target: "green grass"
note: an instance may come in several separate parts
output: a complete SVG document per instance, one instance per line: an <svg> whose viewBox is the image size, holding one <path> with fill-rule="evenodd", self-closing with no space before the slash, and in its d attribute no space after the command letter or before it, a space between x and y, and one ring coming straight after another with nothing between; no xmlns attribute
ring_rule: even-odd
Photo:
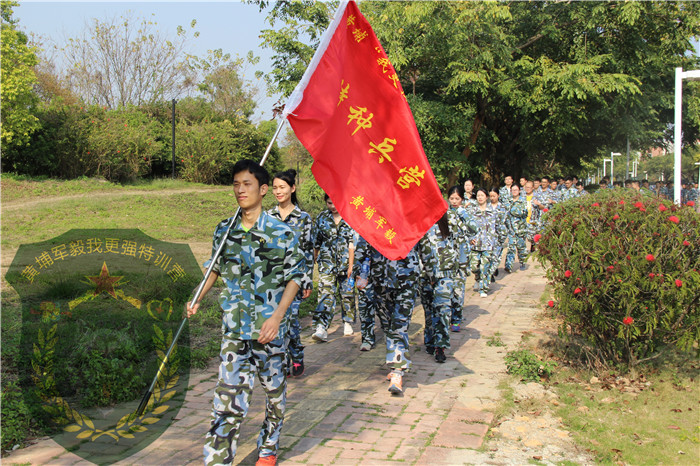
<svg viewBox="0 0 700 466"><path fill-rule="evenodd" d="M208 189L212 190L221 189L223 186L214 186L197 183L191 183L168 178L149 180L139 180L126 184L113 183L99 178L90 178L84 177L72 180L64 180L50 179L43 177L30 177L8 173L3 173L0 177L0 183L2 187L2 202L30 201L49 196L67 196L79 194L117 192L142 191L153 191L169 189Z"/></svg>
<svg viewBox="0 0 700 466"><path fill-rule="evenodd" d="M561 399L556 411L579 444L591 450L595 455L596 462L608 464L618 462L626 464L696 464L700 447L700 421L698 401L699 397L697 380L698 372L697 363L686 362L675 366L671 365L659 371L651 371L645 380L650 384L639 392L621 391L617 385L609 388L587 385L584 374L564 370L557 379L561 381L554 387Z"/></svg>

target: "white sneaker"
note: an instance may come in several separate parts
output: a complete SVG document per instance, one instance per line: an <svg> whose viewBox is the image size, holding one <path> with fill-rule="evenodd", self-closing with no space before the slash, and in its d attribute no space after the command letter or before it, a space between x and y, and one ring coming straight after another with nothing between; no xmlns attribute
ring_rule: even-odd
<svg viewBox="0 0 700 466"><path fill-rule="evenodd" d="M479 293L480 297L483 298L487 297L487 293L482 291L482 292Z"/></svg>
<svg viewBox="0 0 700 466"><path fill-rule="evenodd" d="M322 324L318 324L316 330L316 331L312 336L313 339L319 341L326 342L328 339L327 331L324 328Z"/></svg>
<svg viewBox="0 0 700 466"><path fill-rule="evenodd" d="M344 325L344 333L343 331L344 336L347 336L355 334L351 324L352 323L346 322L345 322Z"/></svg>

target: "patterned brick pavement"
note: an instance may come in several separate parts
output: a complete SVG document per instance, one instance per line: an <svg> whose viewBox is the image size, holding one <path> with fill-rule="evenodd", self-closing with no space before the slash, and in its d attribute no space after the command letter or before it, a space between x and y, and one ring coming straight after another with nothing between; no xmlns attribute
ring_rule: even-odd
<svg viewBox="0 0 700 466"><path fill-rule="evenodd" d="M353 336L344 337L337 317L330 329L328 343L314 343L310 338L309 320L305 321L306 371L302 377L289 380L287 413L281 440L280 463L286 465L309 464L366 465L404 464L423 465L448 464L483 464L490 459L482 445L493 420L492 411L498 406L500 395L497 384L506 371L503 359L507 347L487 346L488 339L496 335L509 347L515 346L525 331L531 328L545 284L542 271L536 264L527 269L505 276L492 285L492 291L487 298L479 298L471 289L474 280L468 278L463 331L451 334L452 347L446 363L438 364L422 350L423 311L421 306L416 307L410 329L413 369L404 379L404 396L392 396L387 390L383 335L378 332L377 347L369 352L359 352L359 323ZM160 438L143 450L120 463L127 465L202 464L202 442L208 426L217 366L214 361L208 369L191 373L189 390L184 404L175 421ZM6 464L59 465L92 464L65 450L50 439L42 439L33 445L16 451L2 461ZM243 424L236 461L242 464L254 464L257 458L256 439L263 418L264 396L256 385L249 416Z"/></svg>

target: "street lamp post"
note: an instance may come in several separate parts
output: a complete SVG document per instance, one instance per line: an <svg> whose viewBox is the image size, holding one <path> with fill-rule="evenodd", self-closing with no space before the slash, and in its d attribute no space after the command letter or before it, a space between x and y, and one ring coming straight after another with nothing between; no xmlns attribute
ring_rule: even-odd
<svg viewBox="0 0 700 466"><path fill-rule="evenodd" d="M614 164L613 159L614 161L614 156L621 156L621 153L613 152L611 152L610 162L611 164L611 170L610 168L611 174L611 181L613 184L614 186Z"/></svg>
<svg viewBox="0 0 700 466"><path fill-rule="evenodd" d="M611 163L611 174L612 172L612 160L610 159L604 158L603 161L604 162L603 167L603 177L607 176L606 175L606 163L609 162Z"/></svg>
<svg viewBox="0 0 700 466"><path fill-rule="evenodd" d="M700 189L700 162L695 162L694 165L698 165L698 185Z"/></svg>
<svg viewBox="0 0 700 466"><path fill-rule="evenodd" d="M681 67L677 67L675 74L675 107L674 130L674 202L679 205L681 201L681 147L682 141L681 137L682 115L682 89L683 79L690 80L700 80L700 70L683 71Z"/></svg>

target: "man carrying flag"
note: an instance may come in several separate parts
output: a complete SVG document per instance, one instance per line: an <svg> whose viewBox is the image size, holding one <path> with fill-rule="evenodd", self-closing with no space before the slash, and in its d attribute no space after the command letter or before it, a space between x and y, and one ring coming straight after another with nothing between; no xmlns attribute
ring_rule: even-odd
<svg viewBox="0 0 700 466"><path fill-rule="evenodd" d="M283 114L289 121L298 138L313 157L312 171L317 182L330 197L343 219L386 259L386 265L373 264L380 270L378 281L389 280L382 285L387 287L380 310L391 323L394 331L387 334L387 363L392 365L390 392L402 393L401 376L409 367L407 330L411 315L416 287L401 283L393 284L388 278L401 278L404 271L410 277L418 277L420 265L413 247L445 212L447 208L422 147L416 126L397 74L369 24L360 12L355 1L341 3L306 72L290 97Z"/></svg>

